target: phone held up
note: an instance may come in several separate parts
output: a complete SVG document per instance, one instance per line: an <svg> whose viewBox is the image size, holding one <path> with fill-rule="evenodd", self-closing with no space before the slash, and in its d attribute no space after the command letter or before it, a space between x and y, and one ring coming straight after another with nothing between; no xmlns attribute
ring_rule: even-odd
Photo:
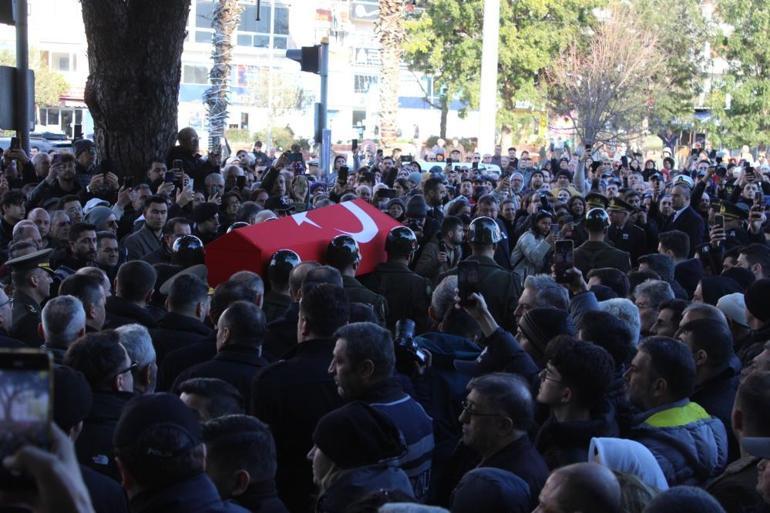
<svg viewBox="0 0 770 513"><path fill-rule="evenodd" d="M52 385L52 363L50 355L43 351L23 349L19 350L0 350L0 432L3 436L0 445L0 458L5 458L12 455L24 445L33 445L48 451L51 445L52 406L53 402ZM32 488L33 484L31 478L8 470L4 466L0 466L0 489Z"/></svg>
<svg viewBox="0 0 770 513"><path fill-rule="evenodd" d="M558 283L566 283L568 280L567 275L568 271L574 267L574 241L566 239L555 241L553 256L553 260L555 279Z"/></svg>
<svg viewBox="0 0 770 513"><path fill-rule="evenodd" d="M460 300L460 305L465 306L473 306L475 301L470 298L471 294L480 291L480 267L478 262L465 260L458 263L458 285Z"/></svg>

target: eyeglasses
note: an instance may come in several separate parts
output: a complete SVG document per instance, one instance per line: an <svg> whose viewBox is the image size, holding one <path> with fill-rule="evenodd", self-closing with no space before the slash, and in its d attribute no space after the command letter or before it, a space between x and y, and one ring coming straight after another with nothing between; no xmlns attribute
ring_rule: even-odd
<svg viewBox="0 0 770 513"><path fill-rule="evenodd" d="M562 383L562 380L554 378L552 372L552 371L546 367L540 371L539 376L542 382L543 381L548 380L558 384Z"/></svg>
<svg viewBox="0 0 770 513"><path fill-rule="evenodd" d="M116 373L115 376L116 377L123 374L130 372L132 372L138 368L138 363L134 361L132 361L129 367L126 368Z"/></svg>
<svg viewBox="0 0 770 513"><path fill-rule="evenodd" d="M478 412L473 410L473 405L466 400L461 403L463 414L468 414L469 416L486 417L506 417L505 415L493 413L486 413Z"/></svg>

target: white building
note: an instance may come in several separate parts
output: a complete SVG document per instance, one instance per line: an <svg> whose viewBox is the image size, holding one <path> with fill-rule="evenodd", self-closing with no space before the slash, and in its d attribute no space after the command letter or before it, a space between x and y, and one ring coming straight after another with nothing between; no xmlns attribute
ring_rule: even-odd
<svg viewBox="0 0 770 513"><path fill-rule="evenodd" d="M374 28L378 13L378 0L262 0L258 21L256 0L242 1L244 8L235 38L228 126L253 133L268 128L290 126L297 136L311 137L313 130L313 104L319 97L319 76L299 72L299 65L285 57L285 50L317 44L325 36L330 42L329 120L333 142L376 137L380 52ZM82 123L84 132L90 134L93 125L82 97L88 71L87 50L80 5L77 0L30 0L29 30L31 50L52 69L62 73L71 86L58 107L40 109L36 130L60 131L72 136L75 124ZM179 99L179 126L192 126L205 133L206 110L201 96L208 86L208 71L211 64L211 17L214 0L192 0L186 40L182 57L182 74ZM422 139L439 133L440 112L425 103L423 90L431 92L432 84L428 77L419 77L402 67L399 99L401 132L404 139L412 139L417 132ZM454 104L448 120L448 134L453 137L475 135L478 119L473 111L464 121L456 115L460 105ZM0 49L14 50L14 28L0 25Z"/></svg>

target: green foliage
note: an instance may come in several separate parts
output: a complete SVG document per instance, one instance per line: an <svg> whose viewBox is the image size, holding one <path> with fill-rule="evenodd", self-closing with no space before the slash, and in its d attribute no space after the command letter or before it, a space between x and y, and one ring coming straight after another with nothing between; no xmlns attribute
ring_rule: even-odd
<svg viewBox="0 0 770 513"><path fill-rule="evenodd" d="M591 9L602 4L604 0L501 0L498 90L502 108L498 112L498 122L508 125L514 121L511 115L518 101L528 101L537 106L542 105L545 97L544 71L564 47L572 40L580 36L582 29L594 22ZM483 0L433 0L428 2L422 14L406 22L407 37L404 46L404 57L411 69L434 77L436 87L449 99L459 99L472 108L478 108L483 18Z"/></svg>
<svg viewBox="0 0 770 513"><path fill-rule="evenodd" d="M629 4L642 28L655 34L657 38L657 45L662 54L668 57L666 61L666 72L667 86L663 92L655 97L649 121L651 130L656 131L669 127L674 128L682 128L690 125L696 100L703 88L705 65L703 50L711 35L711 28L703 13L703 9L699 0L679 0L675 2L668 0L635 0Z"/></svg>
<svg viewBox="0 0 770 513"><path fill-rule="evenodd" d="M39 106L49 106L58 105L60 101L60 97L69 91L69 84L62 74L52 70L40 64L39 59L30 59L30 68L35 71L35 104ZM15 66L15 54L3 49L0 53L0 65L11 66ZM33 50L29 52L31 56L37 55L39 53Z"/></svg>
<svg viewBox="0 0 770 513"><path fill-rule="evenodd" d="M716 142L735 148L745 144L755 146L767 142L770 137L770 81L767 76L770 70L770 13L764 0L720 0L719 5L719 17L735 29L729 34L721 33L715 35L712 44L714 51L729 63L729 72L717 81L709 97L709 105L712 111L712 118L709 123L709 136Z"/></svg>
<svg viewBox="0 0 770 513"><path fill-rule="evenodd" d="M287 150L294 144L299 144L302 149L309 150L311 145L309 139L297 138L291 128L287 126L283 127L273 127L271 132L272 140L272 146L278 148L285 150ZM265 144L267 140L267 129L262 129L253 134L252 141L260 140Z"/></svg>

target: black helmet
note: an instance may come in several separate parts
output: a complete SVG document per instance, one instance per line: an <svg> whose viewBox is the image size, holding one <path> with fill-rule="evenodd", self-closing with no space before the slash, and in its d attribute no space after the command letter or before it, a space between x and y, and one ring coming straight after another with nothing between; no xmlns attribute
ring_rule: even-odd
<svg viewBox="0 0 770 513"><path fill-rule="evenodd" d="M468 242L489 245L496 244L500 242L503 238L500 228L496 221L489 217L483 216L475 219L470 223L468 238Z"/></svg>
<svg viewBox="0 0 770 513"><path fill-rule="evenodd" d="M414 232L409 228L405 226L396 226L390 230L386 240L386 253L393 255L397 255L410 256L417 248L417 238Z"/></svg>
<svg viewBox="0 0 770 513"><path fill-rule="evenodd" d="M360 250L358 244L352 236L344 234L336 236L332 239L327 248L326 255L326 259L328 264L340 270L352 265L357 265L361 260Z"/></svg>
<svg viewBox="0 0 770 513"><path fill-rule="evenodd" d="M301 263L301 257L295 252L288 249L282 249L275 252L272 256L268 266L268 277L271 282L285 286L288 282L290 273L295 267Z"/></svg>
<svg viewBox="0 0 770 513"><path fill-rule="evenodd" d="M241 221L237 221L230 225L227 230L226 233L230 233L235 230L241 228L247 227L250 226L249 223Z"/></svg>
<svg viewBox="0 0 770 513"><path fill-rule="evenodd" d="M184 235L176 240L172 247L172 263L185 267L201 264L205 264L205 252L203 242L197 237L193 235Z"/></svg>
<svg viewBox="0 0 770 513"><path fill-rule="evenodd" d="M602 231L610 225L609 217L606 211L601 208L593 208L588 211L586 215L585 227L588 231L597 232Z"/></svg>

